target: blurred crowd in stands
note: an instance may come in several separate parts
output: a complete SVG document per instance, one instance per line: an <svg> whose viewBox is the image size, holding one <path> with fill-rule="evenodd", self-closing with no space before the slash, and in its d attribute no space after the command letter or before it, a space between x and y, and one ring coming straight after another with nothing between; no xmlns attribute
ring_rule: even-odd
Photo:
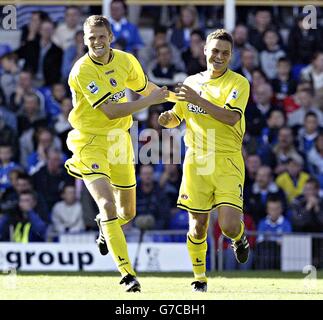
<svg viewBox="0 0 323 320"><path fill-rule="evenodd" d="M251 86L250 99L245 113L246 121L246 131L243 149L246 167L246 177L244 193L245 207L245 223L248 230L280 232L323 232L323 28L310 29L305 15L297 15L289 28L282 30L280 22L275 21L272 8L238 8L238 21L233 31L234 45L231 68L248 79ZM66 136L71 128L67 119L72 106L72 101L67 83L69 72L75 61L87 52L83 42L82 22L93 11L86 12L80 7L70 6L58 11L29 9L28 18L22 28L19 48L12 48L6 43L0 44L0 241L13 241L20 242L53 240L60 233L96 230L94 218L98 210L81 180L76 181L66 173L63 163L71 155L66 146ZM206 63L203 49L207 33L213 30L205 24L207 11L194 6L172 7L172 25L162 25L158 19L148 29L152 30L150 40L142 36L142 30L127 20L127 7L123 1L113 0L110 5L111 21L114 37L112 47L130 52L137 56L150 80L158 85L166 85L171 89L185 77L206 70ZM188 223L186 213L176 208L176 201L181 180L181 164L163 164L160 160L159 164L137 164L137 215L150 214L155 217L155 229L186 229ZM161 129L157 122L159 113L171 108L172 104L166 103L135 115L135 119L139 120L139 132L155 129L161 139ZM214 231L217 240L220 234L220 229L215 222ZM133 100L139 98L129 91L128 96ZM259 236L255 241L260 243L264 240ZM222 27L221 22L215 22L215 26Z"/></svg>

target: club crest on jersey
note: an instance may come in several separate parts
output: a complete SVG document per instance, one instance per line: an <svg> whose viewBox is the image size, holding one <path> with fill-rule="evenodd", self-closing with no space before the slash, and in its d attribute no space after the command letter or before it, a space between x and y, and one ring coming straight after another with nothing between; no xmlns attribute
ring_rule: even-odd
<svg viewBox="0 0 323 320"><path fill-rule="evenodd" d="M97 94L99 92L99 88L93 80L92 83L91 81L87 87L88 90L93 94Z"/></svg>
<svg viewBox="0 0 323 320"><path fill-rule="evenodd" d="M99 169L99 165L97 163L93 163L95 164L92 164L91 168L92 166L92 169Z"/></svg>
<svg viewBox="0 0 323 320"><path fill-rule="evenodd" d="M117 83L115 79L114 78L110 78L110 84L114 87L118 86L117 85Z"/></svg>
<svg viewBox="0 0 323 320"><path fill-rule="evenodd" d="M191 103L190 104L189 102L187 106L189 111L192 112L199 114L207 114L204 109L198 106Z"/></svg>

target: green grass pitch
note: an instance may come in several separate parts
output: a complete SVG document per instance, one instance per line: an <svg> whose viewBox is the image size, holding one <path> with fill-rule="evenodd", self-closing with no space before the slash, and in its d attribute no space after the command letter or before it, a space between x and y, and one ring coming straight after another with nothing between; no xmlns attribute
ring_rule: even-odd
<svg viewBox="0 0 323 320"><path fill-rule="evenodd" d="M305 280L306 275L300 272L286 273L278 272L237 272L209 273L208 293L192 293L190 285L192 281L191 273L140 273L139 277L142 287L142 293L125 293L119 284L120 278L117 273L19 273L15 276L0 274L0 299L60 299L67 300L71 299L118 300L152 300L156 299L161 300L197 300L201 299L208 300L267 299L273 300L280 299L303 299L310 300L323 299L323 272L317 272L317 280Z"/></svg>

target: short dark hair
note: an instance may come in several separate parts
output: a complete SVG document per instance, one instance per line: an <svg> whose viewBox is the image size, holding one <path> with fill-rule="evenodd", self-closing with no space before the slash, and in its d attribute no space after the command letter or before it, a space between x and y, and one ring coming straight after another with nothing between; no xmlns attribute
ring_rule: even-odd
<svg viewBox="0 0 323 320"><path fill-rule="evenodd" d="M277 62L278 63L286 62L287 63L291 64L291 61L285 56L281 57L280 57Z"/></svg>
<svg viewBox="0 0 323 320"><path fill-rule="evenodd" d="M32 191L24 191L19 194L19 198L24 195L29 195L33 197L34 201L37 201L37 195L35 191L31 190Z"/></svg>
<svg viewBox="0 0 323 320"><path fill-rule="evenodd" d="M101 15L90 15L85 21L83 25L84 28L89 27L102 27L102 26L106 28L111 35L112 33L111 24L107 18Z"/></svg>
<svg viewBox="0 0 323 320"><path fill-rule="evenodd" d="M280 202L283 207L283 202L279 195L277 194L269 194L267 198L267 205L270 202Z"/></svg>
<svg viewBox="0 0 323 320"><path fill-rule="evenodd" d="M217 29L208 35L206 40L206 44L208 44L208 42L214 39L222 40L230 42L232 50L233 48L233 39L231 33L224 29Z"/></svg>
<svg viewBox="0 0 323 320"><path fill-rule="evenodd" d="M310 117L308 116L312 116L316 118L317 119L318 119L318 115L314 112L312 111L310 111L305 114L305 118Z"/></svg>
<svg viewBox="0 0 323 320"><path fill-rule="evenodd" d="M320 184L318 180L319 179L317 179L314 177L310 177L306 182L306 184L313 184L318 191L320 188Z"/></svg>

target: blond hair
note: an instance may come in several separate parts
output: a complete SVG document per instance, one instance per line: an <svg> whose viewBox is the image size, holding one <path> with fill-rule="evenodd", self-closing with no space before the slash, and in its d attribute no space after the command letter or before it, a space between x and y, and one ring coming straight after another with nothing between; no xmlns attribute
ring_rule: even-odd
<svg viewBox="0 0 323 320"><path fill-rule="evenodd" d="M112 33L112 31L110 23L106 17L101 15L90 15L85 21L83 25L84 28L89 27L102 27L102 26L106 28L111 35Z"/></svg>

